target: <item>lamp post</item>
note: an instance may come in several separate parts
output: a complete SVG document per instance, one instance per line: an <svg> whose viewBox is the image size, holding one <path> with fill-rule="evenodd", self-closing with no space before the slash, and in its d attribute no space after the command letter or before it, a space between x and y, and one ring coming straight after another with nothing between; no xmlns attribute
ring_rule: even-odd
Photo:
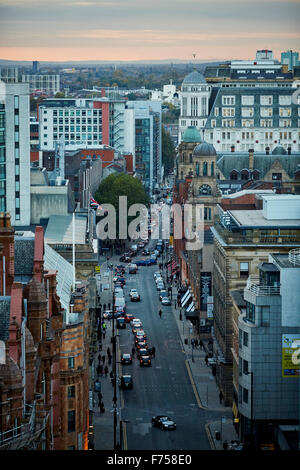
<svg viewBox="0 0 300 470"><path fill-rule="evenodd" d="M118 449L117 448L117 440L116 436L117 430L117 405L116 382L116 347L115 324L115 294L112 279L112 269L111 272L111 287L113 295L112 306L112 338L113 360L113 382L114 388L113 401L114 423L114 450Z"/></svg>

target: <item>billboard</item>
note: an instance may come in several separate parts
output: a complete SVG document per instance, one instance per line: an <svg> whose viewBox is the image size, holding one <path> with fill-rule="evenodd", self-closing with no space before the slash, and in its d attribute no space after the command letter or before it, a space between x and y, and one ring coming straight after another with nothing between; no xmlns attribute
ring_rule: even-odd
<svg viewBox="0 0 300 470"><path fill-rule="evenodd" d="M283 334L282 337L282 377L299 377L300 348L300 334Z"/></svg>

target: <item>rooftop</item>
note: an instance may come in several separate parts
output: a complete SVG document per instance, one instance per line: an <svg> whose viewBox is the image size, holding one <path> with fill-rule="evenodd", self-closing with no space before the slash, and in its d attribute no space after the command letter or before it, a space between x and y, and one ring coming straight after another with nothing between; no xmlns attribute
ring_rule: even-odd
<svg viewBox="0 0 300 470"><path fill-rule="evenodd" d="M229 212L231 216L238 226L242 228L252 228L250 229L259 228L283 228L287 228L291 227L300 228L300 219L266 219L263 214L263 210L234 210Z"/></svg>
<svg viewBox="0 0 300 470"><path fill-rule="evenodd" d="M48 225L45 234L45 243L52 244L73 244L73 230L72 215L52 215L49 219ZM87 219L86 215L75 214L75 244L85 244L86 237Z"/></svg>

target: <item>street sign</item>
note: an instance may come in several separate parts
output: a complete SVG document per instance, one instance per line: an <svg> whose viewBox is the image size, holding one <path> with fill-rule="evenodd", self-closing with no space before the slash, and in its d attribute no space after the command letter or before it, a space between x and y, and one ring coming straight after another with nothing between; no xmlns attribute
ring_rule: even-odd
<svg viewBox="0 0 300 470"><path fill-rule="evenodd" d="M100 266L95 266L95 272L100 273Z"/></svg>

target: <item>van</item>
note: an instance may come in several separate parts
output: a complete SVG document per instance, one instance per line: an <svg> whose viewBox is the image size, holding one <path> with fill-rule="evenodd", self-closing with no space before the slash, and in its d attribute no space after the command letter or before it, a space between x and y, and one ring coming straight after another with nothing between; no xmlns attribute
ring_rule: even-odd
<svg viewBox="0 0 300 470"><path fill-rule="evenodd" d="M129 264L128 269L129 267L129 274L136 274L138 269L137 265L135 264Z"/></svg>
<svg viewBox="0 0 300 470"><path fill-rule="evenodd" d="M126 328L126 323L124 318L122 317L118 317L116 321L118 329L119 328Z"/></svg>

